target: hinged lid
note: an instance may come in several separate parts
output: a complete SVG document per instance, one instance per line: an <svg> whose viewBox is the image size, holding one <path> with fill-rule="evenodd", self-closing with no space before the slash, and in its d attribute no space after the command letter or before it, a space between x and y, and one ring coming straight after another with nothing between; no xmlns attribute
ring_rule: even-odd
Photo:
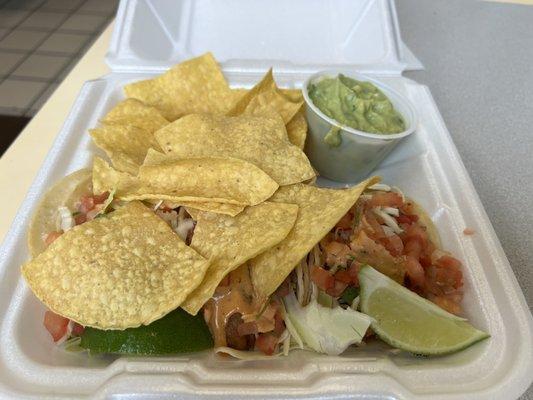
<svg viewBox="0 0 533 400"><path fill-rule="evenodd" d="M307 73L331 67L353 67L362 72L399 75L405 69L422 69L420 63L401 41L395 8L393 0L225 0L122 0L117 15L113 36L106 60L112 71L160 72L179 62L209 51L213 53L226 72L262 72L272 66L278 74Z"/></svg>

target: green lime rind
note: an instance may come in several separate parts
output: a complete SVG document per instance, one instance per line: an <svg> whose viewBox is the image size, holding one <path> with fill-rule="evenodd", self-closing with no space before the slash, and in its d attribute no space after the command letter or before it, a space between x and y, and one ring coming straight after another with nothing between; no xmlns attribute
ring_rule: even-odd
<svg viewBox="0 0 533 400"><path fill-rule="evenodd" d="M160 319L146 326L121 330L101 330L87 327L81 337L80 346L92 353L101 353L131 355L166 355L195 352L208 349L213 347L213 340L209 330L201 314L193 316L180 309L176 309Z"/></svg>
<svg viewBox="0 0 533 400"><path fill-rule="evenodd" d="M490 336L486 333L475 328L464 319L447 312L436 305L404 287L369 266L364 266L359 273L359 280L361 288L360 299L360 307L363 312L373 318L372 328L382 340L394 347L419 355L441 355L453 353L464 349Z"/></svg>

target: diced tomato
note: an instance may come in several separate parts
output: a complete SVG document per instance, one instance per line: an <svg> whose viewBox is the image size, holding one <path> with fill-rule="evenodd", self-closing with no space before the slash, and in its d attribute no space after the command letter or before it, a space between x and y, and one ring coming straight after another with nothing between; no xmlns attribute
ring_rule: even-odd
<svg viewBox="0 0 533 400"><path fill-rule="evenodd" d="M245 322L238 325L237 330L239 336L244 336L258 333L258 327L256 323L254 322Z"/></svg>
<svg viewBox="0 0 533 400"><path fill-rule="evenodd" d="M405 246L403 250L404 254L408 255L412 257L417 260L420 258L421 253L423 249L423 244L418 238L414 237L412 238L408 238L406 241Z"/></svg>
<svg viewBox="0 0 533 400"><path fill-rule="evenodd" d="M78 207L78 211L84 214L85 214L94 208L95 204L93 196L82 196L80 200L80 203Z"/></svg>
<svg viewBox="0 0 533 400"><path fill-rule="evenodd" d="M424 270L420 264L415 258L411 256L407 256L405 263L406 273L409 279L412 284L421 288L424 288L425 284L425 275Z"/></svg>
<svg viewBox="0 0 533 400"><path fill-rule="evenodd" d="M376 192L372 197L369 203L370 207L402 207L403 203L402 197L397 193L393 192Z"/></svg>
<svg viewBox="0 0 533 400"><path fill-rule="evenodd" d="M410 215L414 215L415 213L415 207L413 202L407 201L408 202L404 202L402 206L401 205L400 210L403 214Z"/></svg>
<svg viewBox="0 0 533 400"><path fill-rule="evenodd" d="M74 322L72 327L71 334L74 336L80 336L83 334L85 327L77 323Z"/></svg>
<svg viewBox="0 0 533 400"><path fill-rule="evenodd" d="M324 246L324 251L326 255L326 263L331 267L340 266L345 267L347 263L347 257L351 251L349 246L343 243L335 241L328 242Z"/></svg>
<svg viewBox="0 0 533 400"><path fill-rule="evenodd" d="M284 280L284 281L278 288L275 293L276 293L276 295L280 297L284 297L288 295L290 292L290 278L288 278Z"/></svg>
<svg viewBox="0 0 533 400"><path fill-rule="evenodd" d="M368 210L365 214L365 221L370 225L371 229L371 231L367 232L369 237L370 237L375 240L380 240L378 239L386 238L386 235L382 227L380 222L376 218L375 214Z"/></svg>
<svg viewBox="0 0 533 400"><path fill-rule="evenodd" d="M51 311L46 311L44 318L44 322L43 323L45 327L51 335L55 343L56 342L66 335L67 331L67 327L70 320Z"/></svg>
<svg viewBox="0 0 533 400"><path fill-rule="evenodd" d="M109 195L109 191L108 193L107 191L97 195L93 195L94 203L95 205L104 203L107 199Z"/></svg>
<svg viewBox="0 0 533 400"><path fill-rule="evenodd" d="M411 224L418 221L419 217L416 215L401 214L397 217L396 218L397 222L400 223Z"/></svg>
<svg viewBox="0 0 533 400"><path fill-rule="evenodd" d="M275 323L274 334L280 338L281 334L285 331L285 324L280 310L278 309L275 315Z"/></svg>
<svg viewBox="0 0 533 400"><path fill-rule="evenodd" d="M426 269L430 267L432 263L430 255L424 254L420 256L419 261L423 268Z"/></svg>
<svg viewBox="0 0 533 400"><path fill-rule="evenodd" d="M81 196L80 203L78 207L78 211L84 214L86 214L90 211L94 209L96 205L104 203L109 195L108 191L97 195L93 195Z"/></svg>
<svg viewBox="0 0 533 400"><path fill-rule="evenodd" d="M344 215L335 226L336 228L345 229L351 229L352 227L353 218L354 216L350 210L349 212Z"/></svg>
<svg viewBox="0 0 533 400"><path fill-rule="evenodd" d="M445 268L460 269L462 265L460 261L453 257L448 255L444 255L439 258L436 262L436 264Z"/></svg>
<svg viewBox="0 0 533 400"><path fill-rule="evenodd" d="M333 287L326 290L326 293L335 298L340 296L344 291L348 285L347 283L342 282L338 280L336 280Z"/></svg>
<svg viewBox="0 0 533 400"><path fill-rule="evenodd" d="M418 224L411 224L404 233L405 239L404 238L404 243L405 243L410 240L418 240L423 248L424 247L426 246L428 241L428 237L425 228L424 228Z"/></svg>
<svg viewBox="0 0 533 400"><path fill-rule="evenodd" d="M314 283L322 290L326 291L334 286L335 282L335 278L326 270L320 267L314 266L311 270L311 278Z"/></svg>
<svg viewBox="0 0 533 400"><path fill-rule="evenodd" d="M348 270L344 270L343 269L339 270L335 273L334 278L338 281L348 284L352 283L352 276Z"/></svg>
<svg viewBox="0 0 533 400"><path fill-rule="evenodd" d="M55 231L48 233L48 234L44 240L45 246L48 246L59 237L61 236L63 232L61 231Z"/></svg>
<svg viewBox="0 0 533 400"><path fill-rule="evenodd" d="M80 213L78 213L74 218L76 226L82 224L87 221L87 219L86 214Z"/></svg>
<svg viewBox="0 0 533 400"><path fill-rule="evenodd" d="M352 279L351 283L352 282L354 286L359 287L358 274L360 269L362 265L361 263L354 261L348 269L348 273L349 273Z"/></svg>
<svg viewBox="0 0 533 400"><path fill-rule="evenodd" d="M397 256L401 255L404 250L404 244L400 237L398 235L394 234L394 235L389 236L381 241L385 248L390 252L392 256Z"/></svg>
<svg viewBox="0 0 533 400"><path fill-rule="evenodd" d="M461 314L462 310L461 307L458 302L456 302L449 298L445 296L430 296L430 300L441 308L453 314L457 315Z"/></svg>
<svg viewBox="0 0 533 400"><path fill-rule="evenodd" d="M463 283L462 280L463 279L461 270L457 268L445 268L438 266L433 266L428 269L428 273L433 281L446 292L449 292L462 286Z"/></svg>
<svg viewBox="0 0 533 400"><path fill-rule="evenodd" d="M263 333L258 335L255 344L258 349L266 355L270 355L274 354L279 339L273 333L269 332L270 333Z"/></svg>

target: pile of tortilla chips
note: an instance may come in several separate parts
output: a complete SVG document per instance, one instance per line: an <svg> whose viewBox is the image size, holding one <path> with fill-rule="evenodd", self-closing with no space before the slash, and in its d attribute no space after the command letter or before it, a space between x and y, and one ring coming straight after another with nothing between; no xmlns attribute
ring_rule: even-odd
<svg viewBox="0 0 533 400"><path fill-rule="evenodd" d="M230 88L213 56L209 53L180 64L159 77L129 84L125 87L126 99L120 102L101 119L100 126L89 131L95 145L107 155L109 162L95 156L92 171L92 189L95 194L111 191L117 204L116 210L67 231L22 268L23 274L34 292L50 309L83 325L106 329L123 329L149 323L180 306L193 315L199 311L226 275L246 262L250 267L254 289L265 300L283 281L295 266L353 205L366 186L375 183L375 178L345 190L323 189L314 186L315 172L303 151L307 130L300 90L277 88L271 70L250 90ZM196 222L190 247L151 208L163 200L175 207L183 206Z"/></svg>

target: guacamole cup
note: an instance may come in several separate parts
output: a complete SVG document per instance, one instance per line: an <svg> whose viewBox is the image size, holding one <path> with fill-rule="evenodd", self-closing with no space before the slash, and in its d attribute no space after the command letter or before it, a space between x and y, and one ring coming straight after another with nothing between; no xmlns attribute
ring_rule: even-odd
<svg viewBox="0 0 533 400"><path fill-rule="evenodd" d="M416 129L418 124L418 118L414 107L409 100L391 88L375 79L361 74L339 70L335 71L330 70L316 73L309 77L305 82L302 90L306 105L306 112L309 128L305 151L314 167L321 176L340 182L357 182L368 176L402 139L413 133ZM390 101L394 107L402 117L406 128L399 133L389 134L383 134L364 132L345 125L326 115L313 103L308 91L310 85L326 78L336 78L340 73L350 78L371 83L379 89Z"/></svg>

